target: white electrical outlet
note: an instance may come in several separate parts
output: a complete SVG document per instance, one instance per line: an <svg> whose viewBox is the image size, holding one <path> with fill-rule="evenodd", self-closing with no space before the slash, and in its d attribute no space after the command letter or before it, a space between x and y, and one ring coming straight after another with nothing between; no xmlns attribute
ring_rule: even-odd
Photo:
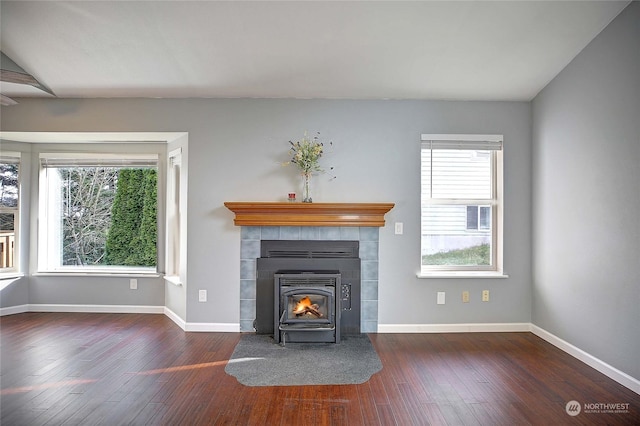
<svg viewBox="0 0 640 426"><path fill-rule="evenodd" d="M482 301L484 302L488 302L489 300L489 290L483 290L482 293Z"/></svg>
<svg viewBox="0 0 640 426"><path fill-rule="evenodd" d="M137 283L137 279L132 278L131 280L130 278L130 289L135 290L138 288Z"/></svg>
<svg viewBox="0 0 640 426"><path fill-rule="evenodd" d="M199 302L206 302L207 300L207 290L199 290Z"/></svg>
<svg viewBox="0 0 640 426"><path fill-rule="evenodd" d="M395 234L400 235L404 234L403 233L403 223L401 222L396 222L395 225Z"/></svg>
<svg viewBox="0 0 640 426"><path fill-rule="evenodd" d="M445 292L437 292L437 304L441 304L439 305L445 304Z"/></svg>
<svg viewBox="0 0 640 426"><path fill-rule="evenodd" d="M465 303L469 303L470 298L469 293L469 291L463 291L462 294L462 302Z"/></svg>

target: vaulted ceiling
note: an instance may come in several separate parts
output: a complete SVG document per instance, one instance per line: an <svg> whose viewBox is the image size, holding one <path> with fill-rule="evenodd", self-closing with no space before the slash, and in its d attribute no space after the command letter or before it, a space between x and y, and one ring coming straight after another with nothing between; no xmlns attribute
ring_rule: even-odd
<svg viewBox="0 0 640 426"><path fill-rule="evenodd" d="M1 5L0 50L59 97L212 97L495 100L530 100L589 43L627 5L629 1L468 1L131 1L2 1ZM10 97L53 97L45 91L28 85L4 82L0 83L0 93Z"/></svg>

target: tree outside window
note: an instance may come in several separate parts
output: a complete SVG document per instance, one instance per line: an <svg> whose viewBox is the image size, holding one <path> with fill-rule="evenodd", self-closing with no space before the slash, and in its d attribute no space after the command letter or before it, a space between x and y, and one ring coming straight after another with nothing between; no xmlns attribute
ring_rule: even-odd
<svg viewBox="0 0 640 426"><path fill-rule="evenodd" d="M62 266L118 265L123 266L156 266L157 214L157 174L155 169L127 169L108 167L57 168L60 175L62 235Z"/></svg>
<svg viewBox="0 0 640 426"><path fill-rule="evenodd" d="M16 228L19 204L19 157L14 157L4 156L0 158L0 269L9 269L15 267Z"/></svg>

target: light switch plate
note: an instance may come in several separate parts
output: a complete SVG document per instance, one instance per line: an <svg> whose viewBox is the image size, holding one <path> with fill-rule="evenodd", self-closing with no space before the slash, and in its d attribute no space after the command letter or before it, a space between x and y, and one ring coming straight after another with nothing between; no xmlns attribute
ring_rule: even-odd
<svg viewBox="0 0 640 426"><path fill-rule="evenodd" d="M445 304L445 292L438 292L437 295L437 304Z"/></svg>

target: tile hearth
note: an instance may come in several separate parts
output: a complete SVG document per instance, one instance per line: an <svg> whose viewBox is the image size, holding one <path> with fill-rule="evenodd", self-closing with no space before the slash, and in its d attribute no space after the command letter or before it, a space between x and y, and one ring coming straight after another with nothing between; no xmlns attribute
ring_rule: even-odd
<svg viewBox="0 0 640 426"><path fill-rule="evenodd" d="M378 269L379 227L373 227L272 226L241 226L240 279L240 331L245 332L254 331L253 324L256 314L256 262L260 255L260 246L261 240L346 240L359 241L360 245L362 299L361 304L361 333L377 332L378 320Z"/></svg>

